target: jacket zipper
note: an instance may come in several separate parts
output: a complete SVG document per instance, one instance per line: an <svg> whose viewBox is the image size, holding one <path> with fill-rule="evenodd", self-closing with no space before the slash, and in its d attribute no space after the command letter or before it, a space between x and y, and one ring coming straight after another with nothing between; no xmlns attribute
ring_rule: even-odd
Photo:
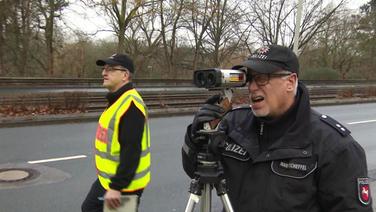
<svg viewBox="0 0 376 212"><path fill-rule="evenodd" d="M260 130L259 135L262 136L264 131L264 123L263 121L260 125Z"/></svg>
<svg viewBox="0 0 376 212"><path fill-rule="evenodd" d="M263 122L260 123L259 137L259 141L260 143L263 142L264 127L265 123ZM266 189L263 190L262 198L263 199L259 200L264 202L266 197L266 191L270 190L269 189L268 184L266 185ZM265 211L265 208L261 205L259 206L262 208L258 208L257 211ZM264 177L267 178L267 176Z"/></svg>

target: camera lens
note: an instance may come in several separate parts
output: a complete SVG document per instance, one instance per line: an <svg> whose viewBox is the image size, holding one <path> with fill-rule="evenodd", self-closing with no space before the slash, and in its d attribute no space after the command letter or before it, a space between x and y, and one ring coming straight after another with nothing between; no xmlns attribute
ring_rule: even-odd
<svg viewBox="0 0 376 212"><path fill-rule="evenodd" d="M199 87L204 87L206 83L206 79L204 74L203 72L199 72L198 74L197 72L197 82Z"/></svg>
<svg viewBox="0 0 376 212"><path fill-rule="evenodd" d="M207 86L214 86L215 84L215 75L213 73L209 73L207 76Z"/></svg>

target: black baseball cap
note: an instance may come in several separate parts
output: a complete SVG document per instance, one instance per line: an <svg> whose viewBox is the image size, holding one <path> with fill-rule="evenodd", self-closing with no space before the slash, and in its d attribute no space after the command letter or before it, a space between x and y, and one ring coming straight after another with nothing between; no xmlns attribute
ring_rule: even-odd
<svg viewBox="0 0 376 212"><path fill-rule="evenodd" d="M134 66L133 62L131 58L124 54L113 54L113 55L106 59L100 59L96 61L96 65L100 66L109 65L120 65L127 69L132 73L134 73Z"/></svg>
<svg viewBox="0 0 376 212"><path fill-rule="evenodd" d="M234 66L233 69L240 69L245 67L256 72L261 73L271 73L283 70L298 74L299 72L299 63L298 59L296 55L290 48L278 45L268 45L258 49L245 61L242 64Z"/></svg>

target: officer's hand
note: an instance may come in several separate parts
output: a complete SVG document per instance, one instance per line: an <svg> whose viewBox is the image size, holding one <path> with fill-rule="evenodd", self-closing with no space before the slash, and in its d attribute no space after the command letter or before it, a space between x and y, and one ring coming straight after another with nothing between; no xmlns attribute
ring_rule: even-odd
<svg viewBox="0 0 376 212"><path fill-rule="evenodd" d="M107 190L104 196L104 200L106 205L111 209L114 209L119 207L121 203L120 199L121 197L121 192L116 190L110 189L108 190Z"/></svg>
<svg viewBox="0 0 376 212"><path fill-rule="evenodd" d="M221 96L219 95L215 95L211 97L205 102L205 103L199 110L196 114L192 123L191 129L191 133L192 137L196 136L198 131L203 128L204 123L206 123L217 119L221 119L223 115L224 111L225 110L221 107L215 104L220 102L221 100Z"/></svg>
<svg viewBox="0 0 376 212"><path fill-rule="evenodd" d="M229 138L225 133L224 131L217 131L211 135L211 141L208 146L209 150L217 156L222 152L225 147L226 142Z"/></svg>

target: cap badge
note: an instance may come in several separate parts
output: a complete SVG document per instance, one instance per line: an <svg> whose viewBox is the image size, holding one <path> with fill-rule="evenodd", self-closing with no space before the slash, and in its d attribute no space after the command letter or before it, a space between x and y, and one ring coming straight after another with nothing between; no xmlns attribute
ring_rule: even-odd
<svg viewBox="0 0 376 212"><path fill-rule="evenodd" d="M359 178L357 179L358 189L358 196L359 200L363 205L367 205L370 204L370 191L369 182L368 178Z"/></svg>
<svg viewBox="0 0 376 212"><path fill-rule="evenodd" d="M267 53L268 53L270 49L268 46L265 46L260 48L253 54L252 54L250 58L256 58L264 60L268 59L267 58L266 52Z"/></svg>
<svg viewBox="0 0 376 212"><path fill-rule="evenodd" d="M268 46L264 46L264 47L259 48L257 52L259 54L266 54L268 52L270 48Z"/></svg>
<svg viewBox="0 0 376 212"><path fill-rule="evenodd" d="M117 54L114 54L109 57L112 59L114 59L115 56L116 58Z"/></svg>

